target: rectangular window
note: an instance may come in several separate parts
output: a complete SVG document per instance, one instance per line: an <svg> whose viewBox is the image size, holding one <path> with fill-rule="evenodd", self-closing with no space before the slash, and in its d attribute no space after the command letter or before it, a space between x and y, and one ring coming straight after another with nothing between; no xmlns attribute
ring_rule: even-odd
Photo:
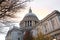
<svg viewBox="0 0 60 40"><path fill-rule="evenodd" d="M60 22L60 16L58 16L59 20Z"/></svg>
<svg viewBox="0 0 60 40"><path fill-rule="evenodd" d="M28 27L29 25L29 20L28 22Z"/></svg>
<svg viewBox="0 0 60 40"><path fill-rule="evenodd" d="M35 25L39 22L35 21Z"/></svg>
<svg viewBox="0 0 60 40"><path fill-rule="evenodd" d="M44 25L45 31L45 33L48 32L47 27L47 23L45 23Z"/></svg>
<svg viewBox="0 0 60 40"><path fill-rule="evenodd" d="M30 21L30 26L32 26L32 21Z"/></svg>
<svg viewBox="0 0 60 40"><path fill-rule="evenodd" d="M28 21L28 26L32 26L32 21Z"/></svg>
<svg viewBox="0 0 60 40"><path fill-rule="evenodd" d="M54 20L51 20L52 27L54 30L54 24L55 26Z"/></svg>
<svg viewBox="0 0 60 40"><path fill-rule="evenodd" d="M25 28L27 25L27 21L25 21Z"/></svg>
<svg viewBox="0 0 60 40"><path fill-rule="evenodd" d="M37 22L35 20L35 26Z"/></svg>
<svg viewBox="0 0 60 40"><path fill-rule="evenodd" d="M47 29L45 25L45 32L47 32Z"/></svg>
<svg viewBox="0 0 60 40"><path fill-rule="evenodd" d="M17 39L20 40L20 38Z"/></svg>

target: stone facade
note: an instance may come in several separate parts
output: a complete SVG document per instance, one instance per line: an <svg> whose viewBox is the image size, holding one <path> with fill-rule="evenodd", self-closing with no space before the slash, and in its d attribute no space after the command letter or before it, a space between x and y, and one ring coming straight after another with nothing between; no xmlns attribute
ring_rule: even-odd
<svg viewBox="0 0 60 40"><path fill-rule="evenodd" d="M41 31L44 35L48 35L53 36L51 37L58 39L56 40L60 40L59 36L60 38L60 12L56 10L54 11L43 19L41 20L39 25L38 26L38 31Z"/></svg>
<svg viewBox="0 0 60 40"><path fill-rule="evenodd" d="M6 39L4 40L23 40L23 31L16 27L12 28L14 29L9 30L6 36Z"/></svg>

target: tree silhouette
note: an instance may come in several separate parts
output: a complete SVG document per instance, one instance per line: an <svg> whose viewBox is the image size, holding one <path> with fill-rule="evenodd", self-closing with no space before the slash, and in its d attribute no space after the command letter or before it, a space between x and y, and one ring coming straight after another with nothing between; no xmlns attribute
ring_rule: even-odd
<svg viewBox="0 0 60 40"><path fill-rule="evenodd" d="M32 40L52 40L50 35L45 36L42 32L41 32L36 35L38 36L33 38L35 39Z"/></svg>
<svg viewBox="0 0 60 40"><path fill-rule="evenodd" d="M23 40L32 40L33 39L32 35L30 31L26 31L24 36Z"/></svg>
<svg viewBox="0 0 60 40"><path fill-rule="evenodd" d="M26 2L29 2L31 0L0 0L0 18L3 22L3 25L5 20L6 22L6 19L4 18L8 17L12 18L16 16L13 15L19 10L22 11L19 9L24 9L26 6ZM2 31L3 27L0 27L0 33L2 33ZM9 20L10 20L10 19L9 18Z"/></svg>
<svg viewBox="0 0 60 40"><path fill-rule="evenodd" d="M16 14L14 13L21 9L25 8L26 1L27 2L31 0L0 0L0 18L2 18L6 16L10 17L14 17L11 15Z"/></svg>

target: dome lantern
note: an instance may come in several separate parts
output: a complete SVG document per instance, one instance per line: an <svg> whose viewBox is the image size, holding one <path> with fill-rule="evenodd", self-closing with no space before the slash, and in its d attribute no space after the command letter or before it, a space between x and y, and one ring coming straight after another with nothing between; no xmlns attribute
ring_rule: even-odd
<svg viewBox="0 0 60 40"><path fill-rule="evenodd" d="M32 13L31 7L29 10L29 13Z"/></svg>

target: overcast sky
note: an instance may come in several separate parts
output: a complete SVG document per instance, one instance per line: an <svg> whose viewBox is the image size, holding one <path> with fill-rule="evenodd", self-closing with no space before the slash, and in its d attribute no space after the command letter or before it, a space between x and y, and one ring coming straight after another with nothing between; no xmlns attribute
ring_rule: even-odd
<svg viewBox="0 0 60 40"><path fill-rule="evenodd" d="M55 10L59 10L60 12L60 0L33 0L35 1L31 2L31 6L33 11L39 18L40 19L44 18L44 17L50 13Z"/></svg>
<svg viewBox="0 0 60 40"><path fill-rule="evenodd" d="M40 20L44 18L44 17L50 13L55 10L59 10L60 12L60 0L35 0L31 2L30 5L33 12L34 13L35 13ZM19 16L21 18L25 17L23 16L29 11L26 11L30 8L26 8L24 12L20 12L23 14L19 14L18 12L17 16ZM0 34L0 40L4 40L5 34L1 35L3 34Z"/></svg>
<svg viewBox="0 0 60 40"><path fill-rule="evenodd" d="M32 0L34 1L30 2L31 3L27 5L29 6L30 5L33 12L33 13L37 15L40 20L44 18L45 16L49 14L53 11L56 10L60 11L60 0ZM19 16L22 18L28 11L29 8L26 8L23 13L19 15L18 13L18 17Z"/></svg>

